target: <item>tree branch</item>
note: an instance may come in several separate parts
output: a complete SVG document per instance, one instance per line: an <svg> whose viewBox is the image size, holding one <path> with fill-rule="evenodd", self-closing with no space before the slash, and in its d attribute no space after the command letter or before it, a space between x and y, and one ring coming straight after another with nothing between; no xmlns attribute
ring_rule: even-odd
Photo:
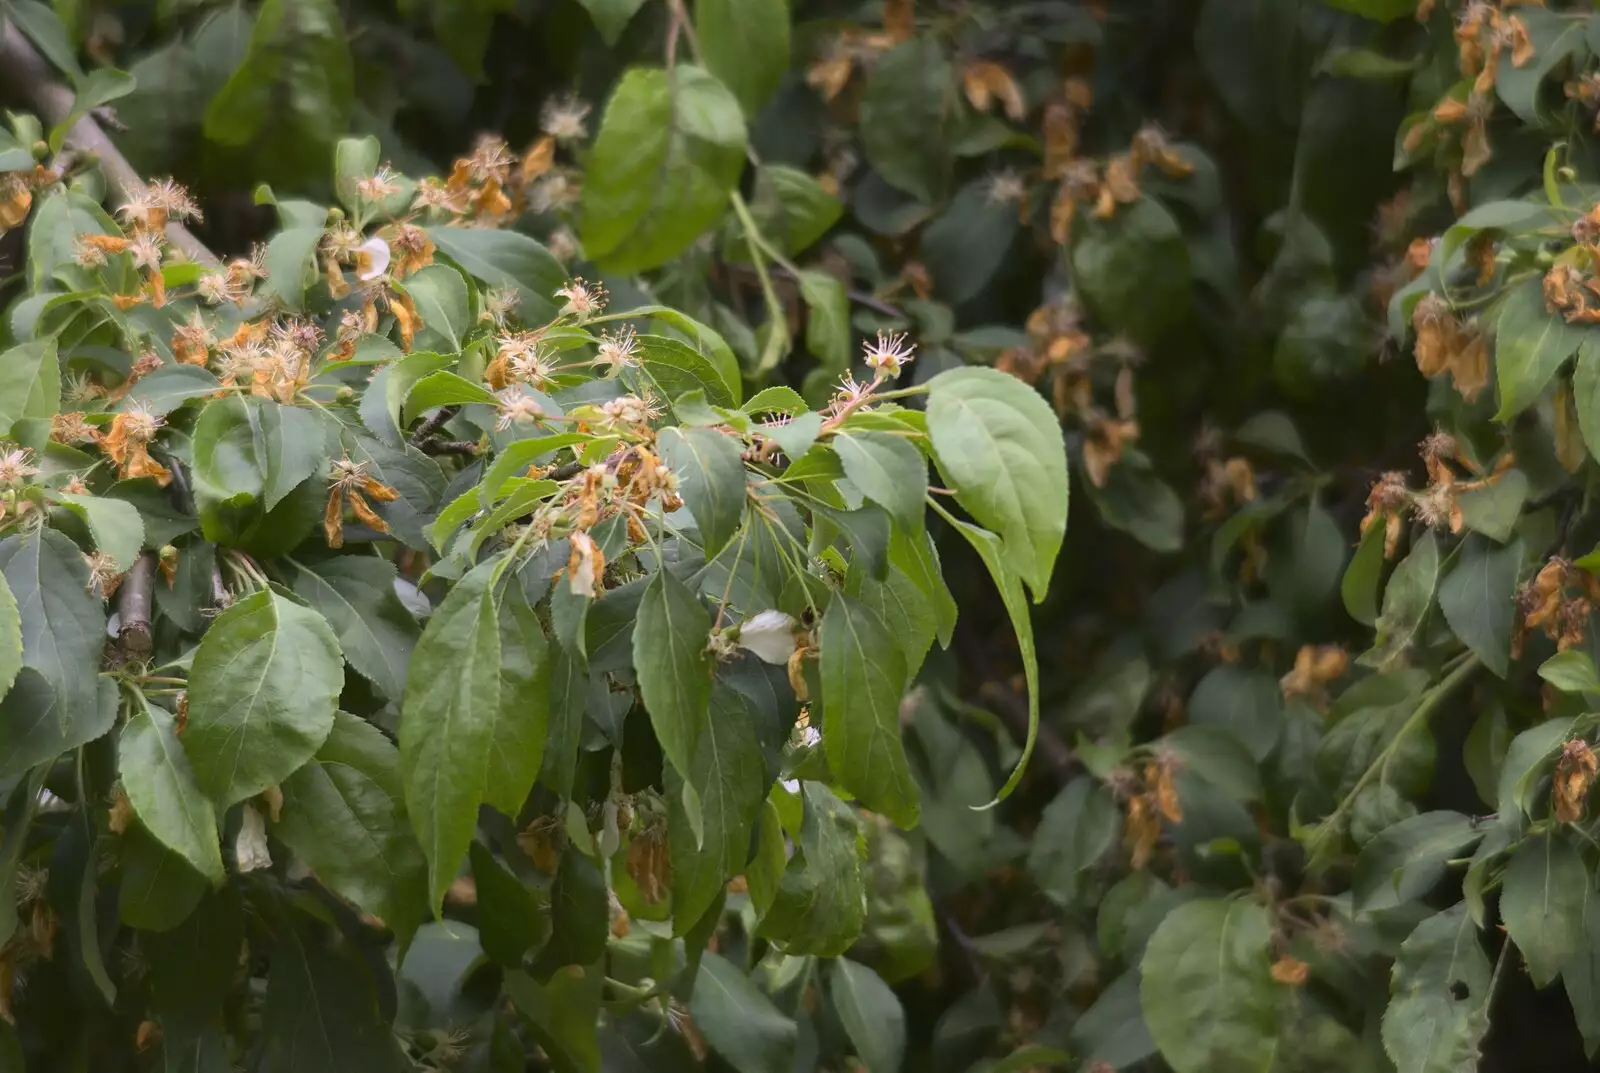
<svg viewBox="0 0 1600 1073"><path fill-rule="evenodd" d="M123 580L117 592L118 644L125 658L132 660L141 660L149 656L152 649L151 621L153 597L153 585L156 569L156 555L146 551L136 561Z"/></svg>
<svg viewBox="0 0 1600 1073"><path fill-rule="evenodd" d="M34 46L9 20L0 29L0 85L12 96L27 103L48 128L57 126L71 115L75 101L74 91L61 82ZM118 206L146 192L145 182L90 114L77 120L66 135L66 145L99 164L106 177L110 200ZM177 223L169 223L166 234L171 244L192 261L211 267L220 267L220 260L187 228Z"/></svg>

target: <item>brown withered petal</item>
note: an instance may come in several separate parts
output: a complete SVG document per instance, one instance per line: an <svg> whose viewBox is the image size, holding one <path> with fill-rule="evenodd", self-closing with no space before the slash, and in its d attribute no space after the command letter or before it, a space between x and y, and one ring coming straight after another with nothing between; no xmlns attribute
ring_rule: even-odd
<svg viewBox="0 0 1600 1073"><path fill-rule="evenodd" d="M883 7L883 28L886 35L895 43L905 42L915 34L914 7L914 0L886 0Z"/></svg>
<svg viewBox="0 0 1600 1073"><path fill-rule="evenodd" d="M1583 818L1587 796L1600 769L1600 760L1586 741L1573 740L1566 743L1556 765L1552 792L1554 813L1559 821L1571 823L1578 822Z"/></svg>
<svg viewBox="0 0 1600 1073"><path fill-rule="evenodd" d="M1169 822L1178 823L1182 821L1183 814L1174 779L1175 770L1172 760L1165 759L1146 767L1145 777L1160 815Z"/></svg>
<svg viewBox="0 0 1600 1073"><path fill-rule="evenodd" d="M1562 466L1570 473L1577 473L1587 459L1587 452L1580 429L1575 397L1570 381L1562 380L1553 399L1554 423L1553 436L1556 455Z"/></svg>
<svg viewBox="0 0 1600 1073"><path fill-rule="evenodd" d="M347 488L346 493L348 504L358 520L377 532L386 534L390 532L387 522L374 512L361 493Z"/></svg>
<svg viewBox="0 0 1600 1073"><path fill-rule="evenodd" d="M1304 985L1309 975L1309 964L1290 956L1285 956L1275 961L1272 965L1270 971L1273 980L1281 984L1292 987L1300 987Z"/></svg>
<svg viewBox="0 0 1600 1073"><path fill-rule="evenodd" d="M1130 856L1130 865L1136 871L1141 870L1147 865L1160 836L1160 822L1152 802L1142 795L1130 799L1126 818L1124 840Z"/></svg>
<svg viewBox="0 0 1600 1073"><path fill-rule="evenodd" d="M1470 179L1491 158L1492 152L1488 138L1486 122L1479 116L1469 124L1462 140L1463 156L1460 174Z"/></svg>
<svg viewBox="0 0 1600 1073"><path fill-rule="evenodd" d="M646 832L632 841L627 849L626 868L647 904L654 905L664 900L670 892L672 876L671 862L665 838L651 832Z"/></svg>
<svg viewBox="0 0 1600 1073"><path fill-rule="evenodd" d="M343 501L344 491L342 487L336 484L331 487L324 517L324 532L327 545L331 548L337 549L343 547Z"/></svg>

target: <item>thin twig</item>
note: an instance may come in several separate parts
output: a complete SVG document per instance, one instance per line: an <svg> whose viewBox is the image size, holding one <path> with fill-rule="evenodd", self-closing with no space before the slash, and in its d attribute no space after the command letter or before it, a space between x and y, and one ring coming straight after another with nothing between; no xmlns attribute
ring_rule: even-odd
<svg viewBox="0 0 1600 1073"><path fill-rule="evenodd" d="M455 416L459 412L460 406L444 406L423 422L410 437L410 444L420 447L424 441L430 438Z"/></svg>
<svg viewBox="0 0 1600 1073"><path fill-rule="evenodd" d="M45 59L13 23L7 22L0 29L0 84L10 96L24 100L50 128L70 117L75 101L75 92L57 78ZM66 145L86 157L98 162L108 181L108 194L114 204L121 205L146 193L145 182L111 140L91 113L78 119L66 135ZM170 243L192 261L211 267L220 267L220 260L186 227L170 222L166 232Z"/></svg>
<svg viewBox="0 0 1600 1073"><path fill-rule="evenodd" d="M143 660L149 656L153 648L151 624L156 556L149 551L139 556L123 580L117 592L118 644L125 658L131 660Z"/></svg>
<svg viewBox="0 0 1600 1073"><path fill-rule="evenodd" d="M478 441L464 440L426 440L416 445L427 455L462 455L475 456L481 453L481 445Z"/></svg>
<svg viewBox="0 0 1600 1073"><path fill-rule="evenodd" d="M905 311L867 292L852 288L846 288L846 294L850 302L886 316L898 319L909 319ZM775 262L770 266L776 274L793 282L799 283L797 275L785 265ZM754 272L745 265L728 265L730 269L741 272Z"/></svg>

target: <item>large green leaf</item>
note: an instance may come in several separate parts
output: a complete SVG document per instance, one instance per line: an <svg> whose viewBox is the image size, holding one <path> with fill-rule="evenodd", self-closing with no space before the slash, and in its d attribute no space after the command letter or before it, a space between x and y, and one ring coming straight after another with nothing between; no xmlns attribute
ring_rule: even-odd
<svg viewBox="0 0 1600 1073"><path fill-rule="evenodd" d="M334 144L348 129L347 119L355 96L355 80L340 13L331 0L267 0L258 12L245 60L208 105L204 126L206 137L217 144L249 151L257 178L325 181L332 165Z"/></svg>
<svg viewBox="0 0 1600 1073"><path fill-rule="evenodd" d="M944 193L953 160L948 143L957 116L953 88L956 80L940 43L933 36L920 36L897 46L879 58L862 95L858 127L868 162L887 183L929 204L937 202Z"/></svg>
<svg viewBox="0 0 1600 1073"><path fill-rule="evenodd" d="M738 99L747 116L754 118L781 83L789 65L789 12L786 0L696 0L694 20L706 66Z"/></svg>
<svg viewBox="0 0 1600 1073"><path fill-rule="evenodd" d="M430 904L437 915L447 890L467 853L487 784L489 759L500 702L501 666L499 621L492 594L496 563L481 564L459 581L434 613L414 651L409 669L400 726L399 745L406 810L427 859Z"/></svg>
<svg viewBox="0 0 1600 1073"><path fill-rule="evenodd" d="M1445 876L1448 861L1481 839L1483 832L1468 816L1448 811L1431 811L1405 819L1376 835L1362 848L1352 881L1354 906L1358 912L1391 908L1424 897Z"/></svg>
<svg viewBox="0 0 1600 1073"><path fill-rule="evenodd" d="M172 717L162 709L144 705L130 717L119 738L119 774L130 803L149 834L217 886L225 879L218 835L215 809L195 781L189 762L175 733Z"/></svg>
<svg viewBox="0 0 1600 1073"><path fill-rule="evenodd" d="M332 729L337 700L344 683L343 661L337 637L320 614L265 589L237 602L214 621L196 650L189 679L189 720L182 740L199 786L222 809L279 784L314 755Z"/></svg>
<svg viewBox="0 0 1600 1073"><path fill-rule="evenodd" d="M751 833L770 785L753 712L740 694L721 685L712 692L705 726L699 736L689 771L685 777L670 769L665 774L669 814L668 834L672 868L672 907L676 932L687 933L715 901L729 879L743 872L750 853ZM698 843L688 818L683 812L681 784L686 781L695 788L700 803L703 838Z"/></svg>
<svg viewBox="0 0 1600 1073"><path fill-rule="evenodd" d="M721 216L743 166L747 135L739 101L710 72L681 63L673 72L635 67L623 75L608 104L589 160L583 194L581 236L586 253L609 271L625 275L661 265L685 250L697 236Z"/></svg>
<svg viewBox="0 0 1600 1073"><path fill-rule="evenodd" d="M58 531L39 529L0 541L0 570L13 597L20 626L21 664L36 674L17 676L18 683L0 707L0 777L22 772L33 765L102 736L114 724L116 711L115 686L98 676L105 642L106 615L100 602L89 593L89 573L78 547ZM14 654L6 662L15 667Z"/></svg>
<svg viewBox="0 0 1600 1073"><path fill-rule="evenodd" d="M490 746L483 802L516 819L539 773L544 757L550 702L550 652L543 626L519 585L509 585L501 595L497 610L500 633L499 699Z"/></svg>
<svg viewBox="0 0 1600 1073"><path fill-rule="evenodd" d="M833 1008L850 1039L853 1048L868 1073L899 1073L906 1047L905 1015L899 999L878 974L866 966L846 957L833 962L828 977L828 995Z"/></svg>
<svg viewBox="0 0 1600 1073"><path fill-rule="evenodd" d="M483 843L475 840L470 847L469 855L477 897L479 934L485 953L505 967L520 968L524 954L543 944L550 936L552 925L546 893L527 886L498 861Z"/></svg>
<svg viewBox="0 0 1600 1073"><path fill-rule="evenodd" d="M789 953L838 957L855 942L865 922L866 910L861 864L865 849L857 818L851 810L823 785L803 783L804 809L797 850L783 871L773 903L758 927L758 935L778 941Z"/></svg>
<svg viewBox="0 0 1600 1073"><path fill-rule="evenodd" d="M707 650L712 618L697 594L664 568L649 581L640 600L632 638L633 661L641 695L665 757L680 774L692 775L698 740L705 728L712 687L713 660Z"/></svg>
<svg viewBox="0 0 1600 1073"><path fill-rule="evenodd" d="M1600 893L1591 881L1583 891L1583 926L1577 947L1562 969L1562 979L1578 1028L1584 1039L1586 1052L1592 1057L1600 1050Z"/></svg>
<svg viewBox="0 0 1600 1073"><path fill-rule="evenodd" d="M1512 635L1516 617L1515 590L1524 553L1521 540L1502 547L1494 545L1482 535L1474 534L1462 543L1456 565L1439 586L1438 601L1447 623L1460 639L1497 675L1505 677L1508 668Z"/></svg>
<svg viewBox="0 0 1600 1073"><path fill-rule="evenodd" d="M133 504L117 499L67 493L61 493L57 497L64 507L83 519L95 542L96 548L110 556L117 572L130 570L145 540L143 520L139 511Z"/></svg>
<svg viewBox="0 0 1600 1073"><path fill-rule="evenodd" d="M798 1031L795 1022L781 1012L753 981L727 960L715 953L706 953L702 959L690 1006L696 1024L712 1048L734 1068L752 1073L789 1073L793 1068Z"/></svg>
<svg viewBox="0 0 1600 1073"><path fill-rule="evenodd" d="M295 593L323 615L336 634L345 660L389 697L398 701L402 696L408 664L420 630L412 614L399 599L393 587L398 573L389 561L369 555L334 556L308 565L297 563L293 584Z"/></svg>
<svg viewBox="0 0 1600 1073"><path fill-rule="evenodd" d="M1508 934L1524 957L1532 983L1541 989L1554 980L1567 960L1583 941L1584 907L1589 882L1587 869L1576 846L1554 830L1533 835L1512 853L1504 874L1500 910Z"/></svg>
<svg viewBox="0 0 1600 1073"><path fill-rule="evenodd" d="M680 492L699 529L705 557L714 559L738 531L743 522L747 496L744 468L739 447L732 438L715 430L700 428L665 428L657 437L662 459L678 477Z"/></svg>
<svg viewBox="0 0 1600 1073"><path fill-rule="evenodd" d="M347 1073L357 1069L374 1073L398 1073L407 1066L392 1028L380 1012L378 988L368 969L347 946L330 945L316 935L309 920L285 908L267 978L265 1002L262 1007L263 1068L298 1073Z"/></svg>
<svg viewBox="0 0 1600 1073"><path fill-rule="evenodd" d="M1120 814L1111 795L1094 777L1080 776L1069 783L1044 810L1034 834L1027 862L1028 871L1043 892L1059 904L1070 905L1075 901L1081 887L1083 874L1093 868L1114 843L1120 826Z"/></svg>
<svg viewBox="0 0 1600 1073"><path fill-rule="evenodd" d="M605 978L602 966L590 965L562 971L543 983L520 971L506 974L506 990L519 1011L525 1016L534 1038L552 1060L552 1067L560 1073L599 1073L601 1059L596 1029Z"/></svg>
<svg viewBox="0 0 1600 1073"><path fill-rule="evenodd" d="M640 362L651 383L674 402L690 391L703 391L708 401L715 405L737 406L741 397L737 368L676 339L652 335L641 335L636 338Z"/></svg>
<svg viewBox="0 0 1600 1073"><path fill-rule="evenodd" d="M406 820L397 748L380 730L360 718L341 711L335 714L333 729L312 759L282 782L283 810L272 830L329 888L381 919L405 942L423 918L427 895L425 862Z"/></svg>
<svg viewBox="0 0 1600 1073"><path fill-rule="evenodd" d="M842 431L829 441L840 460L846 476L866 497L882 506L907 530L915 532L922 528L927 491L927 462L922 453L905 438L889 432L870 431Z"/></svg>
<svg viewBox="0 0 1600 1073"><path fill-rule="evenodd" d="M1164 1059L1178 1073L1211 1073L1215 1070L1267 1073L1278 1047L1277 990L1270 973L1271 923L1266 909L1246 898L1193 900L1175 908L1152 935L1142 959L1140 997L1145 1021Z"/></svg>
<svg viewBox="0 0 1600 1073"><path fill-rule="evenodd" d="M1381 668L1391 665L1409 648L1421 627L1433 602L1440 566L1440 557L1436 538L1431 529L1425 532L1395 569L1384 590L1381 613L1375 623L1376 635L1373 649L1361 658Z"/></svg>
<svg viewBox="0 0 1600 1073"><path fill-rule="evenodd" d="M1069 493L1065 448L1057 418L1042 397L1018 379L989 368L969 367L943 372L929 381L928 431L939 471L957 494L957 501L980 523L999 534L1011 569L1027 583L1037 601L1043 600L1065 532Z"/></svg>
<svg viewBox="0 0 1600 1073"><path fill-rule="evenodd" d="M23 666L24 655L20 609L4 574L0 572L0 697L4 696L11 688Z"/></svg>
<svg viewBox="0 0 1600 1073"><path fill-rule="evenodd" d="M556 310L553 294L567 281L567 273L559 261L539 242L518 232L498 229L437 226L426 230L440 250L463 267L467 272L492 287L504 287L516 290L520 297L519 310L530 324L553 316Z"/></svg>
<svg viewBox="0 0 1600 1073"><path fill-rule="evenodd" d="M1480 1045L1488 1027L1488 1011L1492 987L1491 968L1464 902L1422 921L1401 946L1393 968L1390 1001L1382 1017L1382 1044L1398 1073L1470 1073L1478 1068Z"/></svg>
<svg viewBox="0 0 1600 1073"><path fill-rule="evenodd" d="M1496 419L1507 422L1536 401L1562 364L1576 353L1594 329L1571 325L1559 314L1547 312L1539 282L1534 279L1511 289L1501 305L1494 321L1495 335L1494 362L1500 404Z"/></svg>
<svg viewBox="0 0 1600 1073"><path fill-rule="evenodd" d="M830 598L820 629L820 670L822 690L822 739L831 771L840 784L871 810L884 814L906 829L916 826L918 815L918 790L911 776L900 734L899 703L906 684L905 660L898 643L878 615L861 602L839 591Z"/></svg>
<svg viewBox="0 0 1600 1073"><path fill-rule="evenodd" d="M18 344L0 355L0 429L9 433L17 421L26 418L50 418L59 411L61 391L56 338L50 337Z"/></svg>

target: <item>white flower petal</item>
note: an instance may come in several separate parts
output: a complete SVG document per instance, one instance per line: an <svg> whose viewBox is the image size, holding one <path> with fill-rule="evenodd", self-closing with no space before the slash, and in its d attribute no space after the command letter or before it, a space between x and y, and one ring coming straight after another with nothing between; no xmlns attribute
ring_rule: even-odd
<svg viewBox="0 0 1600 1073"><path fill-rule="evenodd" d="M381 238L373 236L358 247L358 278L365 283L381 277L387 270L391 259L391 252L387 243Z"/></svg>
<svg viewBox="0 0 1600 1073"><path fill-rule="evenodd" d="M243 809L241 827L234 847L236 864L240 874L272 866L262 814L252 804L246 804Z"/></svg>
<svg viewBox="0 0 1600 1073"><path fill-rule="evenodd" d="M737 644L771 664L785 664L797 647L795 636L795 620L787 614L776 610L765 610L747 619L740 628Z"/></svg>

